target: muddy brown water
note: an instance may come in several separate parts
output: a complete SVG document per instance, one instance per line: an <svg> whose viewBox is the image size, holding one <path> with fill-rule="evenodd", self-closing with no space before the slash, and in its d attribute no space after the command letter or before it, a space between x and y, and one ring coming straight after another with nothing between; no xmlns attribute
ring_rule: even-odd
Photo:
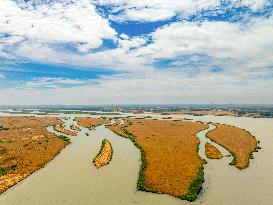
<svg viewBox="0 0 273 205"><path fill-rule="evenodd" d="M156 194L136 191L136 185L140 163L140 152L129 140L119 137L103 126L99 126L94 130L89 130L83 127L76 137L71 137L72 143L42 169L36 172L1 195L0 196L0 205L13 205L46 204L55 205L73 204L86 205L94 204L98 205L107 204L136 204L159 205L164 204L177 205L191 204L214 205L224 205L228 204L237 205L266 205L273 204L273 162L272 158L273 154L273 119L238 118L234 117L198 116L172 115L174 119L192 118L195 121L216 122L228 124L243 128L251 132L261 143L262 150L254 154L254 159L251 160L250 167L244 170L239 170L228 163L233 159L230 157L225 157L219 160L213 159L207 159L204 153L204 144L209 141L214 145L225 155L229 154L225 149L204 137L208 130L214 129L213 124L206 130L200 132L197 136L200 140L200 144L199 155L209 162L205 166L205 179L204 188L196 201L192 203L165 195ZM112 161L106 166L98 170L92 164L93 157L97 154L100 148L101 142L104 138L108 139L112 144L114 152ZM67 128L74 122L71 117L65 124ZM163 118L159 115L151 115L155 118ZM89 133L88 137L85 133Z"/></svg>

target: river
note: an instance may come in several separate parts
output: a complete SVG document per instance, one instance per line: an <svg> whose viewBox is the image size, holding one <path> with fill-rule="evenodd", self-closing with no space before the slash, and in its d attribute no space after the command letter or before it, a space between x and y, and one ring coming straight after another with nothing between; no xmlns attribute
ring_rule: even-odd
<svg viewBox="0 0 273 205"><path fill-rule="evenodd" d="M195 116L174 115L170 117L177 119L190 118L194 121L213 122L223 123L233 125L247 130L259 140L262 148L259 152L254 154L254 159L250 161L250 167L244 170L238 170L236 167L228 165L232 157L225 157L219 160L213 159L207 159L204 153L204 144L209 141L218 148L225 155L229 154L225 149L205 138L205 134L215 126L210 125L209 129L200 132L196 135L200 140L200 144L199 155L209 162L205 166L205 179L204 188L196 201L192 203L175 198L170 196L136 191L136 185L140 163L140 151L134 146L132 142L113 133L102 125L93 130L89 130L82 127L75 137L70 137L72 142L65 149L43 168L39 170L4 193L0 195L0 205L27 205L32 204L47 205L68 205L72 204L87 205L93 204L100 205L110 204L127 205L133 204L162 205L166 204L175 205L193 204L210 205L224 205L228 204L237 205L267 205L272 204L273 192L273 119L262 119L234 117ZM113 149L113 158L109 165L97 170L91 162L99 150L103 139L107 139L111 142ZM67 129L72 124L77 125L77 122L73 121L73 116L64 122ZM151 115L155 118L163 118L159 115ZM52 132L52 128L47 128ZM89 132L89 136L85 135Z"/></svg>

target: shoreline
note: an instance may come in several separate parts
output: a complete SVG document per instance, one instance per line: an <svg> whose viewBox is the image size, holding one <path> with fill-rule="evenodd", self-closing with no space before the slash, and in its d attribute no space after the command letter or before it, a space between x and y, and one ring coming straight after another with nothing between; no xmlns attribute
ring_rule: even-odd
<svg viewBox="0 0 273 205"><path fill-rule="evenodd" d="M49 117L39 118L10 116L4 117L0 117L1 124L10 128L0 131L1 139L7 139L1 141L1 146L6 152L1 155L1 165L3 172L0 177L1 181L1 194L3 193L38 170L42 168L49 162L55 158L68 144L58 136L48 131L48 128L54 126L59 123L57 118Z"/></svg>
<svg viewBox="0 0 273 205"><path fill-rule="evenodd" d="M94 157L93 162L94 166L98 169L108 164L109 164L112 159L113 153L113 149L111 143L107 139L103 139L102 142L100 149L97 155Z"/></svg>
<svg viewBox="0 0 273 205"><path fill-rule="evenodd" d="M127 128L131 125L129 121L129 125L121 126L120 128L127 136L121 134L114 130L115 129L108 128L116 134L124 138L128 139L140 150L141 154L141 165L139 170L139 174L137 182L137 189L140 191L149 192L159 194L166 194L172 197L192 202L192 201L196 200L202 188L202 184L203 184L205 180L204 177L204 166L205 162L203 160L201 156L199 156L201 160L202 161L195 178L192 181L188 189L186 194L179 196L173 195L167 192L162 192L157 190L149 189L145 184L145 174L144 174L147 163L147 159L145 154L145 150L142 147L142 146L137 143L135 138L136 138L133 134L129 132ZM209 126L201 130L194 135L198 140L199 142L197 148L197 155L199 149L200 141L198 137L197 138L197 134L205 130L209 130ZM209 125L206 123L201 122L204 124Z"/></svg>
<svg viewBox="0 0 273 205"><path fill-rule="evenodd" d="M210 131L207 133L206 133L205 137L209 139L213 142L224 148L232 155L233 159L229 164L229 165L233 165L240 170L248 168L250 164L250 160L254 158L253 155L253 153L257 152L262 148L259 145L259 139L258 141L254 135L253 135L248 131L239 127L220 123L213 123L216 127L215 129ZM208 136L210 133L218 129L218 125L229 126L233 128L236 128L247 133L255 140L256 144L254 150L249 153L248 159L248 163L244 166L236 166L236 159L239 157L234 152L225 145L220 143Z"/></svg>
<svg viewBox="0 0 273 205"><path fill-rule="evenodd" d="M263 144L264 146L265 142L264 140L269 139L267 134L260 134L263 133L259 131L262 129L258 127L259 125L252 127L247 124L244 124L245 120L247 122L252 122L252 118L235 121L232 121L232 118L214 118L214 116L210 116L209 118L202 118L202 119L194 117L192 118L196 121L200 120L201 121L205 123L210 122L216 122L230 125L235 125L241 129L247 129L254 136L261 140L262 146ZM260 162L260 158L264 156L259 154L256 160L256 155L254 160L252 165L250 170L246 172L241 172L243 173L242 177L239 178L242 180L235 179L238 181L245 181L246 176L243 175L248 175L248 173L252 173L256 171L254 170L260 167L257 167L257 163L261 166ZM200 196L201 196L203 202L201 203L207 204L209 200L211 199L206 197L209 195L210 197L210 193L206 191L204 193L203 190ZM212 187L209 186L209 190L214 190L217 194L217 189L215 190L214 188L215 180L217 181L218 176L214 177L212 176L209 180L210 183L213 182ZM227 161L231 159L229 158L223 158L224 161L220 160L221 161L220 163L216 162L212 164L213 166L217 164L222 164ZM265 122L259 119L257 119L253 122L260 122L263 124L268 124L269 121L265 121ZM268 146L263 147L263 153L265 154L264 152L268 153ZM229 172L233 173L233 175L237 173L236 170L229 169L226 169L230 171ZM139 199L140 196L142 201L143 200L142 195L143 194L139 193L137 195ZM156 203L157 199L158 199L162 197L151 196L151 198L155 198ZM228 191L224 191L227 193L233 193L232 190ZM63 148L54 158L60 154L63 150ZM242 204L246 204L244 202L244 198L242 198ZM224 189L222 190L230 189L227 187L223 187ZM165 200L165 194L160 194L164 198ZM209 204L216 204L217 199L215 202ZM172 201L169 197L167 201ZM232 201L232 199L228 199L227 201ZM41 168L46 167L47 167L47 163L46 165ZM266 191L269 195L270 191ZM200 202L198 198L196 202ZM219 195L224 198L224 195ZM8 189L9 191L13 191L13 188L12 190ZM258 194L262 197L264 195ZM225 122L220 120L226 120ZM226 168L228 167L220 167L222 168ZM248 181L251 183L252 185L252 181ZM234 183L238 185L238 182ZM207 190L206 186L204 190ZM221 205L221 202L217 203ZM219 183L221 182L217 183L215 184L221 184ZM225 185L228 186L228 183ZM129 138L123 137L127 139ZM266 167L268 166L264 166L262 167ZM33 175L34 173L30 174ZM226 180L223 181L226 182ZM195 202L192 203L195 204ZM183 117L185 116L180 116ZM36 172L39 170L35 171ZM177 204L179 203L178 201ZM175 204L177 203L172 203Z"/></svg>

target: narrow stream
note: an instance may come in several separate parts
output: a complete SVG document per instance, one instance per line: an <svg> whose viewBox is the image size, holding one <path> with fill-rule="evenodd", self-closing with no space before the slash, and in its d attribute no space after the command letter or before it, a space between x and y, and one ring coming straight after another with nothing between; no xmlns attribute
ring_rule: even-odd
<svg viewBox="0 0 273 205"><path fill-rule="evenodd" d="M216 143L212 141L208 138L207 139L206 134L210 131L215 129L217 127L212 124L209 124L209 128L198 133L197 134L196 136L199 138L200 142L199 149L198 153L201 158L206 160L207 161L215 161L215 159L211 159L207 158L206 154L205 153L205 145L207 142L211 144L217 148L223 155L224 156L230 155L230 153L224 148ZM220 160L222 159L217 159Z"/></svg>
<svg viewBox="0 0 273 205"><path fill-rule="evenodd" d="M199 155L209 162L205 166L205 179L204 188L198 199L194 202L188 202L167 195L136 191L136 186L140 162L140 152L131 141L118 136L103 126L99 126L95 130L91 130L81 127L81 131L77 132L77 136L71 138L72 143L65 148L58 156L44 167L10 189L4 193L0 195L0 205L7 205L88 205L92 204L101 205L129 205L133 204L150 205L190 205L194 204L209 205L224 205L228 204L237 205L267 205L272 204L273 192L273 165L272 161L273 151L272 147L273 143L273 131L272 129L273 119L262 119L244 118L203 116L199 117L191 116L181 116L180 118L188 117L205 122L216 122L233 125L249 130L255 136L261 141L262 150L258 153L254 155L254 160L251 160L250 167L244 170L238 170L236 167L228 165L233 157L225 157L219 160L215 159L208 159L205 155L205 143L209 142L219 149L223 155L229 154L225 149L206 138L205 135L208 131L214 129L214 125L209 125L209 128L197 134L200 141ZM104 138L108 139L111 143L113 147L113 158L110 164L98 170L93 166L92 161L98 152L100 148L101 143ZM78 125L71 117L64 122L67 130L71 124ZM50 132L54 132L53 128L48 128Z"/></svg>
<svg viewBox="0 0 273 205"><path fill-rule="evenodd" d="M103 126L99 126L94 130L89 130L82 127L77 136L71 138L72 143L65 148L56 158L47 164L44 168L39 170L1 195L0 200L0 205L33 205L37 204L42 205L60 205L77 204L81 205L100 204L126 204L126 202L133 202L133 196L136 190L136 184L138 175L138 171L140 163L140 152L130 141L118 136ZM104 138L109 140L113 147L114 151L112 160L109 165L97 170L92 162L93 159L99 151L101 143ZM71 124L78 125L70 118L64 122L67 130ZM59 134L50 127L48 131ZM89 133L88 137L85 133Z"/></svg>

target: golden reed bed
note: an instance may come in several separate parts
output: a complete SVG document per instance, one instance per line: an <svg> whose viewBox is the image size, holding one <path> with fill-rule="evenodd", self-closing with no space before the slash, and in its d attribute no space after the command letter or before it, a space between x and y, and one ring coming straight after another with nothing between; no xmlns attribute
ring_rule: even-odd
<svg viewBox="0 0 273 205"><path fill-rule="evenodd" d="M131 139L142 151L144 155L142 159L142 167L140 173L138 184L138 189L162 193L170 194L170 195L183 198L185 196L191 195L191 198L186 198L193 201L196 196L196 193L200 190L202 183L202 178L197 183L196 190L189 193L189 190L194 180L199 179L200 169L202 172L203 161L198 154L199 139L195 135L202 130L208 128L208 125L203 123L195 123L183 121L165 121L141 119L127 119L125 125L116 125L108 126L109 129L120 135Z"/></svg>
<svg viewBox="0 0 273 205"><path fill-rule="evenodd" d="M96 157L95 157L93 161L94 165L98 168L102 168L100 167L104 166L110 162L112 158L113 152L113 150L111 144L108 140L104 139L102 142L101 148L99 152Z"/></svg>
<svg viewBox="0 0 273 205"><path fill-rule="evenodd" d="M74 125L70 125L70 129L76 131L80 131L81 130L78 126Z"/></svg>
<svg viewBox="0 0 273 205"><path fill-rule="evenodd" d="M76 133L69 130L65 129L64 124L62 121L61 124L55 125L54 128L55 131L62 133L67 135L76 136Z"/></svg>
<svg viewBox="0 0 273 205"><path fill-rule="evenodd" d="M249 165L249 160L252 156L252 153L258 148L257 145L257 141L254 136L253 136L247 131L240 128L228 125L220 124L216 124L216 129L213 130L207 133L207 137L218 144L224 147L233 155L234 159L232 163L233 164L238 168L241 169L247 168Z"/></svg>
<svg viewBox="0 0 273 205"><path fill-rule="evenodd" d="M99 118L83 117L76 117L76 119L74 120L78 121L78 122L80 126L85 127L91 129L92 129L97 126L103 124L109 123L109 121L104 119Z"/></svg>
<svg viewBox="0 0 273 205"><path fill-rule="evenodd" d="M53 134L47 132L46 127L50 125L57 125L61 122L55 118L51 117L0 117L0 124L4 129L0 129L0 150L2 150L0 153L0 193L1 193L42 167L56 156L68 143L60 139Z"/></svg>
<svg viewBox="0 0 273 205"><path fill-rule="evenodd" d="M208 158L213 159L218 159L223 158L223 155L221 153L216 147L209 143L206 143L205 146L205 153Z"/></svg>

